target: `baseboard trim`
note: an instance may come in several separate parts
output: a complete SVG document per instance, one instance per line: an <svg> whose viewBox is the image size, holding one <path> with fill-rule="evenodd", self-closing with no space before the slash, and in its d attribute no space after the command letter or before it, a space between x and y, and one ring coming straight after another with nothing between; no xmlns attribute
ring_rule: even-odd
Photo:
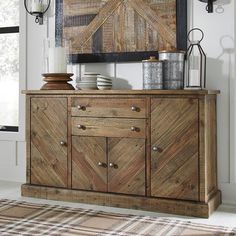
<svg viewBox="0 0 236 236"><path fill-rule="evenodd" d="M221 192L217 191L214 196L210 199L208 203L189 201L167 199L155 198L136 196L125 195L119 194L105 193L65 189L50 187L45 187L27 184L23 184L21 187L21 192L22 196L40 198L52 200L67 201L108 206L134 209L143 210L173 214L190 216L208 218L211 213L221 204Z"/></svg>

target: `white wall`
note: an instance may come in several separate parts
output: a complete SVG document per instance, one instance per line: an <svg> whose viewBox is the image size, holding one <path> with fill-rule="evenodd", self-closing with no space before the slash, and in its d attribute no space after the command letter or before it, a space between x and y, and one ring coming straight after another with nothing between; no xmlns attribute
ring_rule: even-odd
<svg viewBox="0 0 236 236"><path fill-rule="evenodd" d="M202 45L207 55L207 87L210 89L218 89L222 91L218 98L217 110L218 124L217 128L218 134L218 173L220 186L223 190L223 200L226 202L236 202L236 196L234 195L236 191L236 160L234 147L236 130L235 127L235 105L234 90L236 86L234 81L235 73L234 69L235 65L235 25L236 3L232 0L218 0L217 3L222 5L224 12L209 14L205 11L205 4L195 0L188 0L188 16L189 28L198 27L204 31L205 35ZM39 89L42 84L41 72L42 64L42 49L43 39L48 35L53 35L53 20L50 16L49 22L45 22L44 26L35 25L33 17L27 15L27 89ZM97 71L108 75L114 78L114 87L124 89L142 89L142 72L141 63L101 63L99 64L94 64L78 65L74 70L76 76L80 76L80 70L93 71ZM25 182L25 143L14 141L0 141L0 148L1 152L0 159L0 179ZM49 15L53 16L53 10Z"/></svg>

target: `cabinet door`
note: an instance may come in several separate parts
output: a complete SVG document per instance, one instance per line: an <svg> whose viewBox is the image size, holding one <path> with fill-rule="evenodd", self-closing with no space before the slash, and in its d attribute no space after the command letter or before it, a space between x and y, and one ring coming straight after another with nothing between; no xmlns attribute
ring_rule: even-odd
<svg viewBox="0 0 236 236"><path fill-rule="evenodd" d="M31 184L59 187L67 187L67 98L48 98L32 98L31 101L31 167Z"/></svg>
<svg viewBox="0 0 236 236"><path fill-rule="evenodd" d="M166 98L160 99L152 99L151 106L151 142L152 146L151 159L151 195L157 197L171 198L175 199L198 200L199 197L198 150L198 99L178 98Z"/></svg>
<svg viewBox="0 0 236 236"><path fill-rule="evenodd" d="M126 194L145 195L145 139L120 138L108 138L108 192L122 193Z"/></svg>
<svg viewBox="0 0 236 236"><path fill-rule="evenodd" d="M107 192L107 169L106 146L106 138L100 137L87 137L73 136L72 139L72 188L76 189L91 190Z"/></svg>

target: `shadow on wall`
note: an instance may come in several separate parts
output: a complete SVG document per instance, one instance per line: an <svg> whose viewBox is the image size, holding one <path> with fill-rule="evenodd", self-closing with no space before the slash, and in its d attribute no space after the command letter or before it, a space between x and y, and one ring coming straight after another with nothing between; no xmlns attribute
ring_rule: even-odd
<svg viewBox="0 0 236 236"><path fill-rule="evenodd" d="M215 12L219 14L223 14L225 10L224 9L223 5L227 5L231 3L231 0L219 0L215 3L216 5Z"/></svg>
<svg viewBox="0 0 236 236"><path fill-rule="evenodd" d="M207 58L207 88L214 89L220 89L220 93L217 100L218 108L217 112L218 122L217 131L219 135L217 136L218 148L218 166L221 168L218 168L218 174L220 182L224 179L224 170L227 169L230 164L228 158L231 144L232 140L234 134L231 134L232 130L234 130L234 124L229 120L235 120L234 109L234 90L234 86L235 81L234 74L234 63L235 49L234 40L231 36L225 35L220 38L219 42L219 46L221 50L219 54L216 58Z"/></svg>
<svg viewBox="0 0 236 236"><path fill-rule="evenodd" d="M234 40L231 36L225 35L221 37L219 44L222 50L220 54L215 58L211 58L207 57L207 78L213 78L209 80L207 82L207 87L216 89L223 88L229 88L230 83L230 79L233 78L234 68L234 59L235 49Z"/></svg>

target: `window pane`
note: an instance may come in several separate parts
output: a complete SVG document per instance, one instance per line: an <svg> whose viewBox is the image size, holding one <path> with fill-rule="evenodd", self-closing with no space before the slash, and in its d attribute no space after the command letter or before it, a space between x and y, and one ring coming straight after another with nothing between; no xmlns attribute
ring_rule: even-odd
<svg viewBox="0 0 236 236"><path fill-rule="evenodd" d="M0 27L17 26L19 26L19 0L1 0L0 3Z"/></svg>
<svg viewBox="0 0 236 236"><path fill-rule="evenodd" d="M18 126L18 111L19 89L19 33L15 34L0 34L0 125L13 126Z"/></svg>

